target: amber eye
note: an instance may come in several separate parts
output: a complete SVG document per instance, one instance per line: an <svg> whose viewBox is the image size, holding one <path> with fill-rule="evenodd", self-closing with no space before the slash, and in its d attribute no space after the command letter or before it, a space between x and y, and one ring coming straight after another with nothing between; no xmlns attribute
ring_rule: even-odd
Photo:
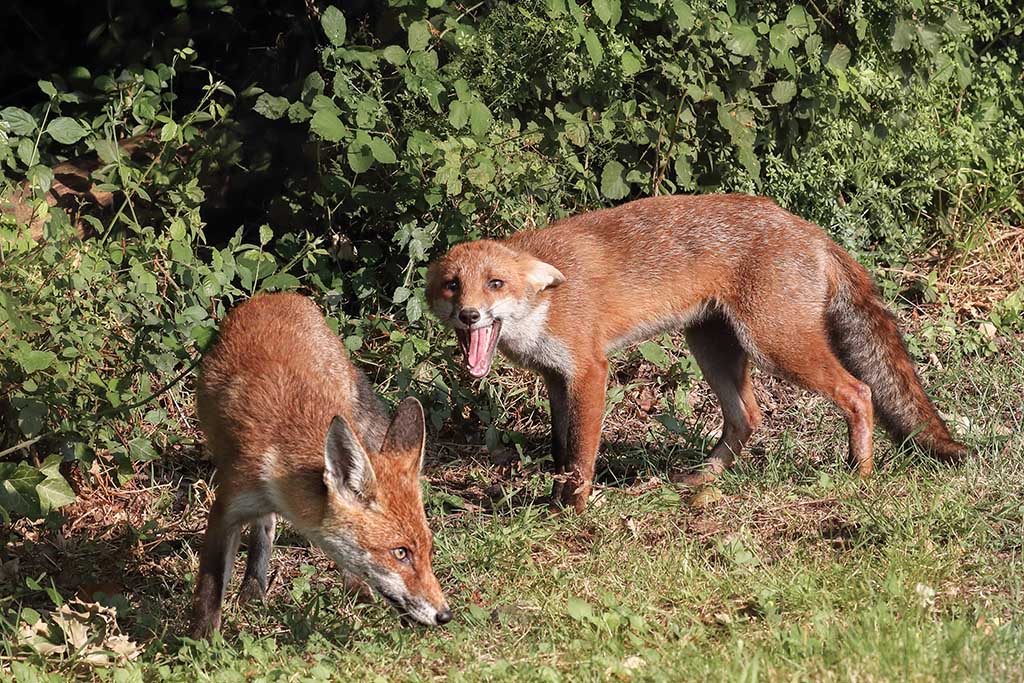
<svg viewBox="0 0 1024 683"><path fill-rule="evenodd" d="M444 289L450 292L457 292L459 288L459 281L456 279L451 279L444 283Z"/></svg>
<svg viewBox="0 0 1024 683"><path fill-rule="evenodd" d="M504 280L496 279L489 280L487 285L489 289L493 290L497 290L502 288L504 284Z"/></svg>
<svg viewBox="0 0 1024 683"><path fill-rule="evenodd" d="M408 548L404 547L393 548L391 552L397 561L407 564L411 561L411 554Z"/></svg>

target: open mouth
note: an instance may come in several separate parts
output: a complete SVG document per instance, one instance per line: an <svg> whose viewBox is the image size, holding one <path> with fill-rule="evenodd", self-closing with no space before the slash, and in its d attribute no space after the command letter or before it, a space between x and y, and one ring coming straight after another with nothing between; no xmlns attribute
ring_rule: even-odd
<svg viewBox="0 0 1024 683"><path fill-rule="evenodd" d="M502 324L500 320L494 320L490 325L472 329L456 329L457 336L466 361L466 365L470 375L476 378L483 377L489 372Z"/></svg>

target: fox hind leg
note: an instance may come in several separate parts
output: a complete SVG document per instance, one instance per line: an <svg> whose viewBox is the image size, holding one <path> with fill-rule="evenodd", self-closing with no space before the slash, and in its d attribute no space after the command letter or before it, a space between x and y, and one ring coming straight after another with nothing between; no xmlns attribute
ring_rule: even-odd
<svg viewBox="0 0 1024 683"><path fill-rule="evenodd" d="M713 317L690 328L685 332L688 345L711 388L718 398L723 416L722 435L705 462L702 471L673 478L684 483L698 485L712 481L729 468L761 421L762 415L753 393L750 375L750 358L728 321L720 317Z"/></svg>
<svg viewBox="0 0 1024 683"><path fill-rule="evenodd" d="M239 591L239 598L240 602L259 601L264 600L268 586L268 570L276 528L276 516L273 512L251 520L248 537L247 560L245 571Z"/></svg>
<svg viewBox="0 0 1024 683"><path fill-rule="evenodd" d="M233 564L240 541L240 527L238 519L233 519L230 513L230 499L224 495L218 495L210 511L200 557L200 563L193 603L191 635L194 639L205 639L220 628L224 593L232 572Z"/></svg>
<svg viewBox="0 0 1024 683"><path fill-rule="evenodd" d="M848 426L849 460L860 476L869 476L873 470L872 444L874 419L871 388L847 371L833 352L824 329L807 331L803 333L793 330L785 348L765 349L766 354L782 373L809 389L816 391L830 398L844 413Z"/></svg>

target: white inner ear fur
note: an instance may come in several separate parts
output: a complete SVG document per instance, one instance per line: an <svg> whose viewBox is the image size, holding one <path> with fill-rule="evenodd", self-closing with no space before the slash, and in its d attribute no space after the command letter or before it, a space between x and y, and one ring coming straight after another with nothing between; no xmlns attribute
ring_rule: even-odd
<svg viewBox="0 0 1024 683"><path fill-rule="evenodd" d="M371 487L375 476L368 455L357 437L345 420L339 416L335 416L332 420L325 439L324 452L324 482L330 488L342 492L347 489L361 497Z"/></svg>
<svg viewBox="0 0 1024 683"><path fill-rule="evenodd" d="M556 286L564 282L566 278L557 268L545 262L535 259L533 259L527 272L527 280L537 293L549 287Z"/></svg>

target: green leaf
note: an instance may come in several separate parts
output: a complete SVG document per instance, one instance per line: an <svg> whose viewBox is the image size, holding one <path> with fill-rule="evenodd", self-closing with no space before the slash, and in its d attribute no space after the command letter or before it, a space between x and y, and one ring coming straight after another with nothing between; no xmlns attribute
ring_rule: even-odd
<svg viewBox="0 0 1024 683"><path fill-rule="evenodd" d="M622 55L621 62L623 73L628 76L632 76L641 70L642 66L641 62L632 52L627 50Z"/></svg>
<svg viewBox="0 0 1024 683"><path fill-rule="evenodd" d="M265 224L260 226L259 231L259 237L261 245L265 245L269 243L273 238L273 230L269 225Z"/></svg>
<svg viewBox="0 0 1024 683"><path fill-rule="evenodd" d="M34 516L38 514L38 495L35 488L46 476L27 463L0 462L0 508L4 513L4 518L10 518L6 513L13 512L27 516Z"/></svg>
<svg viewBox="0 0 1024 683"><path fill-rule="evenodd" d="M339 142L344 138L347 131L346 128L337 115L329 111L323 110L315 112L310 122L310 128L313 133L330 142Z"/></svg>
<svg viewBox="0 0 1024 683"><path fill-rule="evenodd" d="M47 80L39 80L37 84L41 91L49 97L51 98L56 97L58 93L54 85L51 81Z"/></svg>
<svg viewBox="0 0 1024 683"><path fill-rule="evenodd" d="M345 40L347 27L345 17L343 13L333 5L327 7L324 11L321 17L321 23L327 37L334 47L343 45Z"/></svg>
<svg viewBox="0 0 1024 683"><path fill-rule="evenodd" d="M27 137L24 137L20 139L16 150L18 157L27 168L35 165L39 162L39 156L38 151L33 140Z"/></svg>
<svg viewBox="0 0 1024 683"><path fill-rule="evenodd" d="M369 145L374 158L379 162L385 164L392 164L396 162L397 158L392 148L384 138L374 137L371 140Z"/></svg>
<svg viewBox="0 0 1024 683"><path fill-rule="evenodd" d="M42 512L46 512L66 505L74 501L76 497L73 491L59 471L59 466L62 460L60 456L55 455L47 458L40 470L46 477L36 487L36 491Z"/></svg>
<svg viewBox="0 0 1024 683"><path fill-rule="evenodd" d="M353 352L358 350L362 347L363 339L360 335L350 335L345 337L344 342L346 349Z"/></svg>
<svg viewBox="0 0 1024 683"><path fill-rule="evenodd" d="M599 66L603 58L604 50L599 38L595 32L590 30L584 30L583 36L586 48L591 60L595 66Z"/></svg>
<svg viewBox="0 0 1024 683"><path fill-rule="evenodd" d="M131 460L135 462L148 462L157 459L159 456L149 439L142 437L138 437L129 442L129 452Z"/></svg>
<svg viewBox="0 0 1024 683"><path fill-rule="evenodd" d="M629 186L626 182L624 176L625 167L617 161L610 161L604 166L601 177L601 191L604 196L609 199L616 200L621 199L627 196L630 190Z"/></svg>
<svg viewBox="0 0 1024 683"><path fill-rule="evenodd" d="M30 373L49 368L56 359L56 354L50 351L36 350L31 350L25 353L16 355L17 360L26 373Z"/></svg>
<svg viewBox="0 0 1024 683"><path fill-rule="evenodd" d="M616 26L621 18L621 9L620 0L593 0L592 3L596 14L601 21L611 26Z"/></svg>
<svg viewBox="0 0 1024 683"><path fill-rule="evenodd" d="M411 323L417 322L422 316L422 304L419 298L413 296L408 299L406 306L406 318Z"/></svg>
<svg viewBox="0 0 1024 683"><path fill-rule="evenodd" d="M425 21L417 21L410 24L408 31L408 39L409 49L414 52L419 52L425 50L429 44L431 33L429 24Z"/></svg>
<svg viewBox="0 0 1024 683"><path fill-rule="evenodd" d="M695 21L693 11L689 4L680 0L675 0L672 4L672 9L676 16L676 24L681 31L686 32L693 28Z"/></svg>
<svg viewBox="0 0 1024 683"><path fill-rule="evenodd" d="M37 435L41 432L48 414L48 409L46 404L41 401L33 399L19 399L20 408L17 420L19 428L25 436L30 438Z"/></svg>
<svg viewBox="0 0 1024 683"><path fill-rule="evenodd" d="M178 125L172 121L166 123L162 126L160 136L159 138L161 142L170 142L176 138L178 131Z"/></svg>
<svg viewBox="0 0 1024 683"><path fill-rule="evenodd" d="M292 274L285 272L279 272L271 275L261 282L261 289L272 291L278 291L297 289L301 284L300 280Z"/></svg>
<svg viewBox="0 0 1024 683"><path fill-rule="evenodd" d="M474 101L469 106L469 115L470 127L473 134L477 136L483 136L489 129L493 120L493 117L488 107L482 101Z"/></svg>
<svg viewBox="0 0 1024 683"><path fill-rule="evenodd" d="M736 54L743 56L753 56L757 51L757 37L752 27L738 24L732 26L729 32L729 38L726 42L727 49Z"/></svg>
<svg viewBox="0 0 1024 683"><path fill-rule="evenodd" d="M450 103L449 110L448 120L454 129L460 129L464 127L468 121L469 117L469 106L460 100L456 100Z"/></svg>
<svg viewBox="0 0 1024 683"><path fill-rule="evenodd" d="M386 61L396 66L401 66L407 63L407 52L399 46L395 45L390 45L383 50L383 56Z"/></svg>
<svg viewBox="0 0 1024 683"><path fill-rule="evenodd" d="M393 295L393 303L399 304L407 300L412 293L411 290L403 286L399 286L395 291Z"/></svg>
<svg viewBox="0 0 1024 683"><path fill-rule="evenodd" d="M48 166L37 164L28 170L27 177L32 186L36 187L43 192L47 192L51 189L54 178L53 170Z"/></svg>
<svg viewBox="0 0 1024 683"><path fill-rule="evenodd" d="M903 20L896 23L891 41L891 46L894 51L899 52L909 49L912 45L915 34L915 27L912 21Z"/></svg>
<svg viewBox="0 0 1024 683"><path fill-rule="evenodd" d="M36 130L37 124L33 116L22 109L15 107L6 107L0 111L0 120L7 122L10 126L10 132L19 136L26 136L31 134Z"/></svg>
<svg viewBox="0 0 1024 683"><path fill-rule="evenodd" d="M671 365L671 360L662 347L657 343L653 341L647 341L639 346L639 350L644 359L654 364L661 369L665 369Z"/></svg>
<svg viewBox="0 0 1024 683"><path fill-rule="evenodd" d="M56 141L62 144L73 144L77 142L85 136L87 132L75 119L68 117L59 117L51 121L47 127L46 132Z"/></svg>
<svg viewBox="0 0 1024 683"><path fill-rule="evenodd" d="M791 81L779 81L774 84L771 92L773 99L780 104L785 104L791 101L797 95L797 87L795 83Z"/></svg>
<svg viewBox="0 0 1024 683"><path fill-rule="evenodd" d="M253 110L266 118L273 120L279 119L288 111L289 105L289 100L283 97L274 96L268 93L264 92L259 97L254 105Z"/></svg>
<svg viewBox="0 0 1024 683"><path fill-rule="evenodd" d="M347 152L347 159L352 170L357 173L362 173L369 169L373 162L374 158L370 149L365 145L357 141L353 141L349 146Z"/></svg>
<svg viewBox="0 0 1024 683"><path fill-rule="evenodd" d="M840 71L845 70L849 63L851 58L851 52L849 48L842 43L838 43L833 48L827 63L827 67L834 71Z"/></svg>
<svg viewBox="0 0 1024 683"><path fill-rule="evenodd" d="M586 621L593 617L593 607L586 601L576 597L570 597L568 601L566 612L573 620L581 622Z"/></svg>

